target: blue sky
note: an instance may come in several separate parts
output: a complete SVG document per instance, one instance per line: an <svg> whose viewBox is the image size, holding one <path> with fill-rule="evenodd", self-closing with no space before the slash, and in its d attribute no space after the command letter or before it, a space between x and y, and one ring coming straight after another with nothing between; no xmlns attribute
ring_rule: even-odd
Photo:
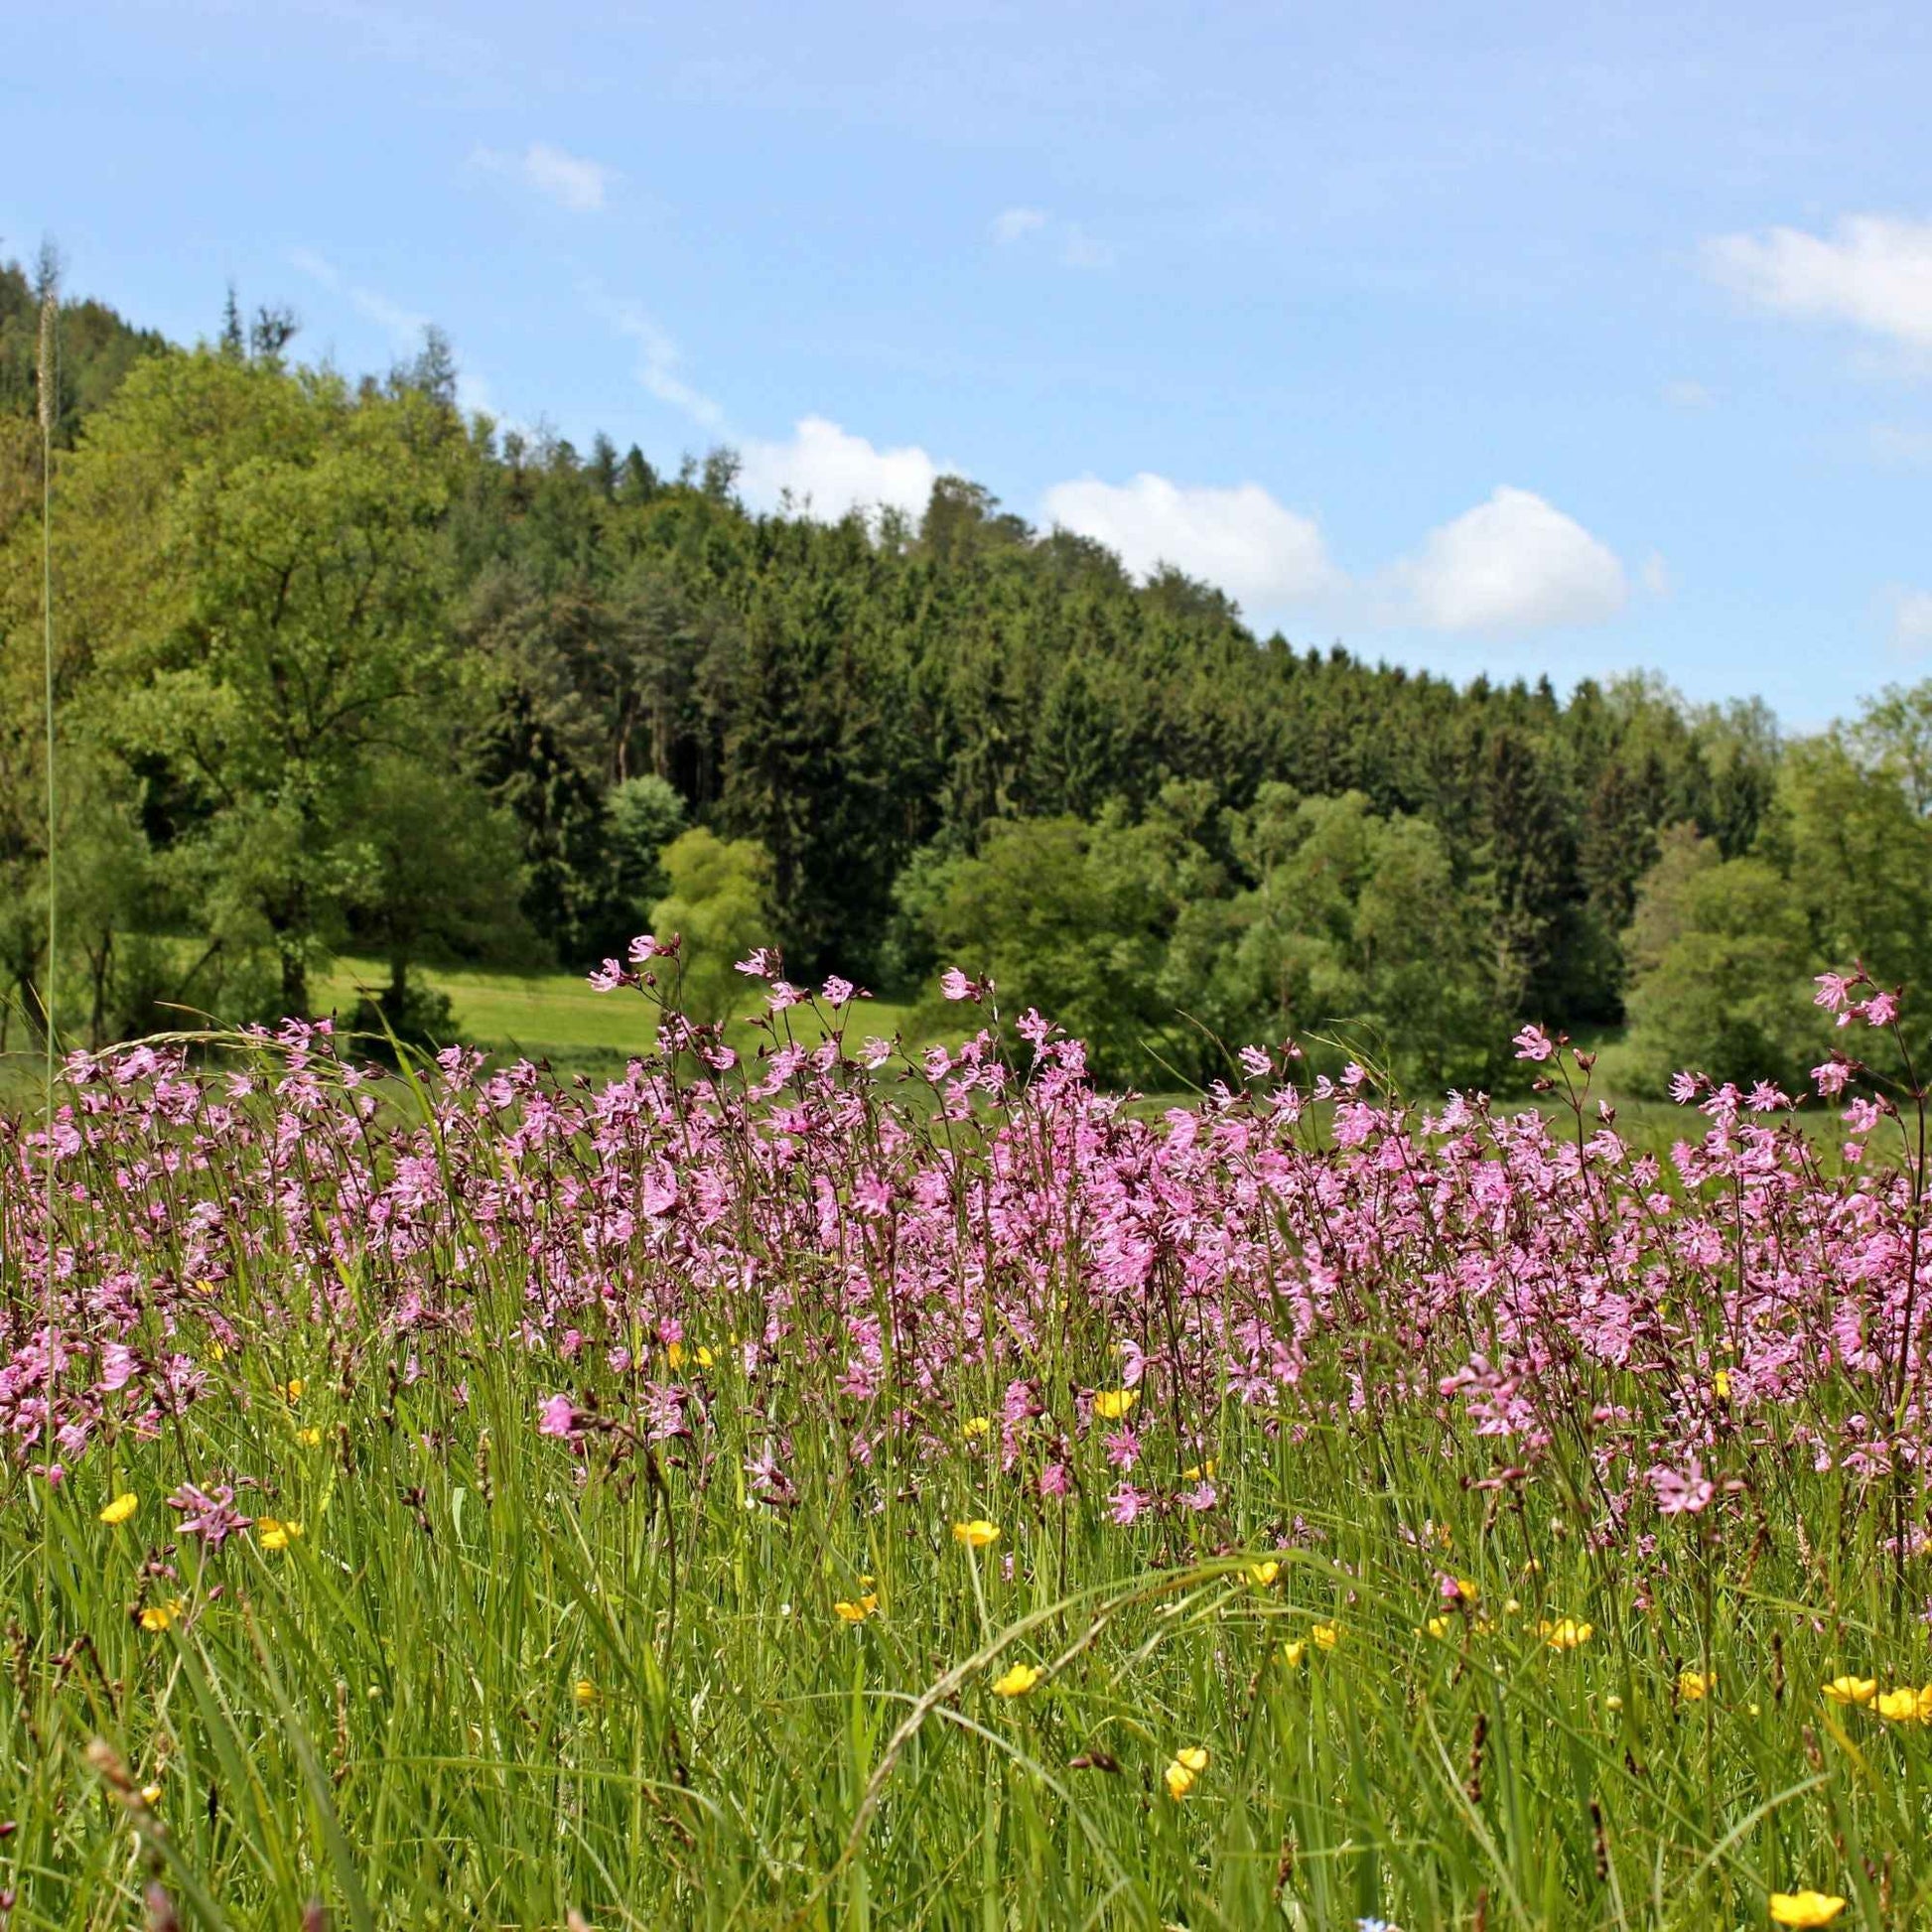
<svg viewBox="0 0 1932 1932"><path fill-rule="evenodd" d="M25 257L51 232L78 288L182 339L213 331L225 284L300 312L303 353L383 368L432 317L456 342L468 396L507 421L639 443L660 468L722 440L740 447L754 499L919 500L936 466L969 473L1021 513L1104 535L1138 565L1166 556L1233 590L1257 626L1465 677L1659 670L1696 700L1759 693L1795 728L1819 724L1885 682L1932 674L1932 202L1922 93L1932 23L1924 7L1104 4L393 6L343 0L76 4L38 16L35 54L0 78L0 251Z"/></svg>

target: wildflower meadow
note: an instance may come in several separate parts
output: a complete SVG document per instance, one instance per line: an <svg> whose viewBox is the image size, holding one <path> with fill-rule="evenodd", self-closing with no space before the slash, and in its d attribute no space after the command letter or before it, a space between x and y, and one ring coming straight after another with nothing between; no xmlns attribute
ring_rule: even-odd
<svg viewBox="0 0 1932 1932"><path fill-rule="evenodd" d="M1911 1926L1932 1915L1932 1670L1922 1102L1898 996L1855 972L1819 982L1820 1059L1806 1096L1680 1077L1681 1133L1665 1153L1626 1140L1573 1043L1526 1027L1515 1045L1537 1101L1403 1097L1361 1063L1316 1075L1294 1045L1242 1051L1192 1103L1163 1112L1096 1085L1081 1041L951 972L964 1043L913 1050L870 1035L857 987L794 988L768 953L742 963L761 1045L746 1053L678 1009L679 949L645 940L596 975L610 999L652 1002L657 1045L605 1085L454 1049L384 1069L324 1024L73 1055L49 1106L6 1121L1 1188L6 1693L0 1700L0 1878L8 1927L328 1926L1397 1928Z"/></svg>

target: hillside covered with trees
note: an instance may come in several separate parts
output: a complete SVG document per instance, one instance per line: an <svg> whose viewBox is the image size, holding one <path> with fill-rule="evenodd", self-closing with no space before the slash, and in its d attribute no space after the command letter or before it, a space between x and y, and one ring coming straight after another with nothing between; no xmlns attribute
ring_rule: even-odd
<svg viewBox="0 0 1932 1932"><path fill-rule="evenodd" d="M449 347L433 335L414 363L359 382L292 359L292 320L269 310L187 351L80 303L66 307L54 487L62 1029L88 1040L178 1023L182 1006L238 1020L306 1010L317 965L345 948L389 961L388 1020L432 1034L443 1019L410 972L438 960L590 967L647 926L687 933L694 999L723 1008L737 948L775 939L794 978L834 972L910 997L955 962L1086 1035L1107 1077L1167 1085L1215 1077L1242 1040L1329 1035L1426 1086L1498 1081L1523 1021L1580 1032L1630 1024L1622 1076L1653 1087L1686 1062L1725 1076L1793 1075L1805 1060L1811 973L1861 955L1882 979L1932 978L1932 691L1891 692L1838 731L1786 743L1761 705L1692 709L1656 680L1465 687L1250 632L1226 597L1173 572L1141 584L1091 541L1028 527L973 482L941 479L921 519L750 514L728 449L660 471L638 450L532 440L458 414ZM14 1043L39 1024L47 888L35 291L17 267L0 273L0 969Z"/></svg>

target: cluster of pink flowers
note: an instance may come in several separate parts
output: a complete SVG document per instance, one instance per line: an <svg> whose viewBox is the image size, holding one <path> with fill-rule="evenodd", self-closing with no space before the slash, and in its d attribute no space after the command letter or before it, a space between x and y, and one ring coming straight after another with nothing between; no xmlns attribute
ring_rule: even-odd
<svg viewBox="0 0 1932 1932"><path fill-rule="evenodd" d="M743 966L765 990L761 1047L742 1061L718 1033L663 1011L657 1051L600 1088L450 1049L426 1100L345 1056L326 1026L286 1025L245 1071L208 1071L154 1045L73 1060L52 1140L33 1119L4 1124L0 1441L15 1465L59 1477L106 1435L156 1436L200 1402L277 1383L290 1355L346 1379L377 1364L403 1382L443 1373L461 1401L465 1358L505 1343L533 1357L531 1426L584 1457L613 1433L636 1444L709 1437L727 1376L764 1389L747 1466L754 1495L784 1499L798 1431L828 1430L851 1462L974 1453L1044 1498L1092 1493L1117 1522L1218 1507L1214 1458L1235 1411L1271 1431L1409 1412L1491 1441L1488 1483L1530 1483L1555 1455L1581 1456L1595 1536L1621 1538L1644 1511L1697 1517L1770 1449L1864 1476L1917 1464L1926 1442L1918 1176L1908 1154L1827 1174L1783 1092L1683 1081L1695 1123L1664 1164L1630 1146L1588 1094L1589 1058L1533 1027L1517 1042L1568 1111L1499 1106L1476 1094L1416 1110L1381 1092L1361 1066L1311 1079L1294 1048L1244 1050L1228 1082L1159 1117L1091 1084L1082 1045L1031 1012L1005 1032L983 986L951 973L945 992L989 1021L961 1043L909 1055L845 1034L865 995L843 979L806 994L763 952ZM1865 1068L1840 1054L1817 1074L1822 1095L1869 1086L1845 1112L1851 1148L1896 1110ZM171 1497L187 1528L213 1544L246 1522L213 1479ZM1895 1000L1834 978L1820 1003L1891 1027ZM651 991L646 943L598 983ZM52 1169L54 1253L42 1246Z"/></svg>

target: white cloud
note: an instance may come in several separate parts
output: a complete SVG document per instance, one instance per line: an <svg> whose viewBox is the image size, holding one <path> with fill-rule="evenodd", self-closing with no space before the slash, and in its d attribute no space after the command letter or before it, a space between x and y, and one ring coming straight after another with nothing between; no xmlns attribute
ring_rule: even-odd
<svg viewBox="0 0 1932 1932"><path fill-rule="evenodd" d="M757 508L775 509L787 495L796 509L833 521L853 509L868 510L883 504L916 515L923 511L941 467L919 446L882 449L824 417L807 416L796 423L792 437L784 442L749 441L743 447L739 487L748 502Z"/></svg>
<svg viewBox="0 0 1932 1932"><path fill-rule="evenodd" d="M1781 225L1764 235L1734 234L1714 239L1707 246L1707 262L1719 280L1764 308L1794 317L1848 323L1870 334L1916 348L1932 348L1932 223L1871 214L1842 218L1830 239Z"/></svg>
<svg viewBox="0 0 1932 1932"><path fill-rule="evenodd" d="M1269 604L1303 602L1340 589L1343 579L1328 558L1315 521L1281 504L1264 487L1252 483L1226 487L1177 485L1164 477L1144 472L1119 486L1090 478L1062 483L1047 489L1042 506L1045 520L1108 545L1130 569L1145 575L1166 562L1213 584L1240 600Z"/></svg>
<svg viewBox="0 0 1932 1932"><path fill-rule="evenodd" d="M1645 591L1652 596L1660 598L1669 596L1673 588L1672 577L1665 560L1659 552L1653 550L1646 557L1640 570L1640 580Z"/></svg>
<svg viewBox="0 0 1932 1932"><path fill-rule="evenodd" d="M996 242L1002 245L1010 245L1029 234L1044 227L1050 219L1044 210L1027 207L1017 207L1004 209L992 221L992 233Z"/></svg>
<svg viewBox="0 0 1932 1932"><path fill-rule="evenodd" d="M1890 593L1891 646L1896 655L1911 658L1921 658L1932 652L1932 592L1897 588Z"/></svg>
<svg viewBox="0 0 1932 1932"><path fill-rule="evenodd" d="M1419 554L1396 566L1391 576L1405 620L1429 628L1460 632L1506 633L1603 621L1619 612L1628 598L1626 572L1615 555L1588 531L1533 492L1502 485L1484 502L1430 533Z"/></svg>
<svg viewBox="0 0 1932 1932"><path fill-rule="evenodd" d="M651 396L683 412L702 427L715 430L723 427L723 409L680 375L681 354L673 339L643 310L633 303L598 304L613 328L621 335L636 343L639 350L635 373L638 381Z"/></svg>
<svg viewBox="0 0 1932 1932"><path fill-rule="evenodd" d="M616 178L616 171L596 161L570 153L545 142L532 142L520 155L480 147L472 152L472 165L486 171L512 177L571 212L594 212L604 207L607 189Z"/></svg>

